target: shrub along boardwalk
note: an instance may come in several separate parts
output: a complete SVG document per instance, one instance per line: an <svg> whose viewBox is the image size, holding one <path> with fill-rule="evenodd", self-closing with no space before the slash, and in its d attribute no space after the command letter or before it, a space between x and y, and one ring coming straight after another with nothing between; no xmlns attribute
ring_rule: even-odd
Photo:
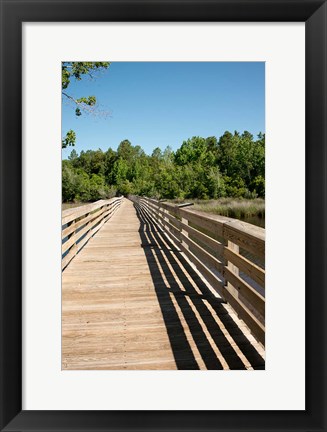
<svg viewBox="0 0 327 432"><path fill-rule="evenodd" d="M264 369L264 349L251 334L244 322L238 319L232 308L223 302L176 246L139 206L124 198L120 207L64 270L62 280L62 369L88 369Z"/></svg>

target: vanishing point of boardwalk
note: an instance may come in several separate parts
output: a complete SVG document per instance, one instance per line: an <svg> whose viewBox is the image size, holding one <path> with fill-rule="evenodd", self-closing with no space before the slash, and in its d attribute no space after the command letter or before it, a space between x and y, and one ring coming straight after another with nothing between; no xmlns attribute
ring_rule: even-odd
<svg viewBox="0 0 327 432"><path fill-rule="evenodd" d="M149 369L264 369L264 348L251 334L247 326L237 316L233 309L216 294L175 243L171 241L143 208L124 198L120 206L72 260L63 272L62 283L62 369Z"/></svg>

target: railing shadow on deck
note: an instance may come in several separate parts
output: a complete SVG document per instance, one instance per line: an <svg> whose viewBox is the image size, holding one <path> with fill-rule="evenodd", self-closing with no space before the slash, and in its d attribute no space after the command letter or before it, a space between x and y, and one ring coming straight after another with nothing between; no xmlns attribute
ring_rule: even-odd
<svg viewBox="0 0 327 432"><path fill-rule="evenodd" d="M195 344L207 369L219 370L224 368L223 362L228 365L229 369L240 370L246 370L244 359L255 369L265 369L265 363L262 357L250 342L222 304L222 300L214 296L203 281L182 254L163 232L157 224L138 203L134 202L136 213L140 221L140 237L164 320L177 368L181 370L190 369L200 369L187 338L173 300L176 302L190 331ZM227 330L231 338L225 336L212 313L203 301L204 299L208 302L216 317ZM196 314L199 315L211 338L210 342ZM241 357L237 354L229 339L232 339L237 346L237 351L241 352ZM194 283L201 294L199 294L184 272L190 275ZM217 348L222 357L216 355ZM169 289L165 282L164 277L169 285Z"/></svg>

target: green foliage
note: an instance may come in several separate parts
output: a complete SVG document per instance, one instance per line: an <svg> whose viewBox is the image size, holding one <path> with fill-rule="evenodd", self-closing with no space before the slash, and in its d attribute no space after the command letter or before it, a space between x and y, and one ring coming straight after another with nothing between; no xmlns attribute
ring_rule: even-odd
<svg viewBox="0 0 327 432"><path fill-rule="evenodd" d="M71 152L69 157L67 158L72 162L73 162L77 160L78 158L78 154L74 148Z"/></svg>
<svg viewBox="0 0 327 432"><path fill-rule="evenodd" d="M260 176L255 177L251 183L251 188L257 195L258 196L265 197L265 180L263 176L262 175L258 175Z"/></svg>
<svg viewBox="0 0 327 432"><path fill-rule="evenodd" d="M117 186L118 190L119 193L126 196L134 193L133 182L132 184L129 180L125 179L120 181Z"/></svg>
<svg viewBox="0 0 327 432"><path fill-rule="evenodd" d="M226 196L226 189L224 180L220 173L218 166L212 166L214 167L210 167L207 177L207 184L208 196L215 199L220 198Z"/></svg>
<svg viewBox="0 0 327 432"><path fill-rule="evenodd" d="M226 195L226 196L231 197L242 197L246 196L247 192L247 188L246 188L244 180L239 176L232 177L226 176L223 177L225 185Z"/></svg>
<svg viewBox="0 0 327 432"><path fill-rule="evenodd" d="M67 89L73 76L77 81L81 80L83 75L88 75L92 77L94 72L103 70L108 68L110 63L108 62L62 62L62 89Z"/></svg>
<svg viewBox="0 0 327 432"><path fill-rule="evenodd" d="M116 152L110 148L105 153L101 150L81 152L79 156L74 149L67 160L63 161L62 187L63 201L93 201L98 199L112 197L115 193L124 195L133 194L151 196L157 198L178 199L218 199L226 197L249 198L264 197L265 193L265 137L261 133L256 141L247 131L242 134L226 132L218 141L216 137L203 138L194 137L185 141L175 153L168 147L163 151L157 147L150 156L146 155L140 146L134 146L127 140L121 141Z"/></svg>
<svg viewBox="0 0 327 432"><path fill-rule="evenodd" d="M106 198L106 191L105 182L103 176L100 176L96 174L92 174L90 178L89 179L89 200L91 201L95 201L99 199L103 199Z"/></svg>
<svg viewBox="0 0 327 432"><path fill-rule="evenodd" d="M76 135L74 131L73 130L69 130L64 138L62 138L62 148L65 148L69 146L74 146L76 141Z"/></svg>
<svg viewBox="0 0 327 432"><path fill-rule="evenodd" d="M69 86L73 77L79 82L83 76L88 75L93 78L97 73L108 68L110 64L109 62L62 62L62 95L69 100L75 105L75 114L78 118L82 115L82 111L87 112L92 112L92 106L94 108L96 104L96 97L94 96L81 97L76 99L71 95L66 92L66 90ZM74 131L70 130L62 140L62 148L65 148L69 146L74 146L76 141L76 135Z"/></svg>
<svg viewBox="0 0 327 432"><path fill-rule="evenodd" d="M193 137L193 138L183 142L182 146L177 151L175 156L175 160L176 164L180 165L184 165L188 163L198 162L205 159L207 154L206 149L207 151L207 146L206 142L204 138L197 137Z"/></svg>
<svg viewBox="0 0 327 432"><path fill-rule="evenodd" d="M78 104L79 103L83 103L90 106L94 106L96 102L96 97L94 96L90 96L88 97L82 97L77 99Z"/></svg>

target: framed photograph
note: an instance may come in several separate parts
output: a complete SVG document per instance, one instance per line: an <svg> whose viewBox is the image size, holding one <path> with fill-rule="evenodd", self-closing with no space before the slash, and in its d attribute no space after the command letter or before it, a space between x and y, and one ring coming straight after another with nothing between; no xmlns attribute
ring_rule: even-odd
<svg viewBox="0 0 327 432"><path fill-rule="evenodd" d="M326 1L211 1L207 2L73 1L14 2L1 0L1 187L1 430L109 430L326 430L326 299L325 292L326 228Z"/></svg>

